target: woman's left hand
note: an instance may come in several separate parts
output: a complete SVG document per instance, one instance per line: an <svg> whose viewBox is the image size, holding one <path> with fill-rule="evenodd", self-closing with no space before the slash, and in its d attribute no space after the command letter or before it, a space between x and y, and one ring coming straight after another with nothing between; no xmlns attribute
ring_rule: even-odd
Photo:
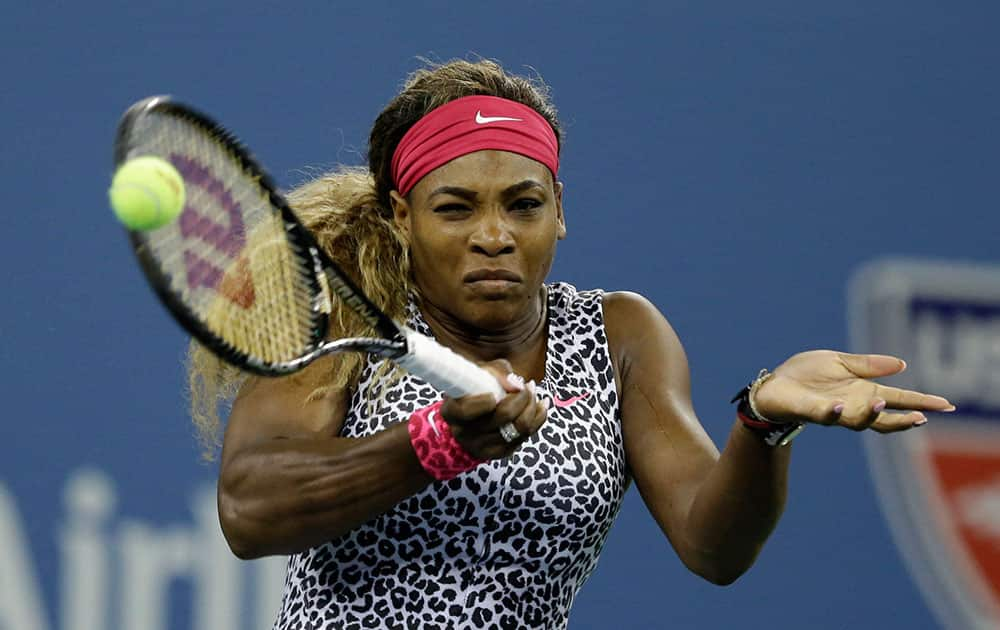
<svg viewBox="0 0 1000 630"><path fill-rule="evenodd" d="M899 358L883 355L859 355L826 350L816 350L794 355L775 370L773 375L758 388L753 400L759 414L775 422L808 422L829 425L839 425L858 431L870 429L883 433L905 430L927 422L923 411L944 412L954 411L954 406L943 397L881 385L869 380L894 375L906 369L906 363ZM893 413L888 410L904 410L908 413Z"/></svg>

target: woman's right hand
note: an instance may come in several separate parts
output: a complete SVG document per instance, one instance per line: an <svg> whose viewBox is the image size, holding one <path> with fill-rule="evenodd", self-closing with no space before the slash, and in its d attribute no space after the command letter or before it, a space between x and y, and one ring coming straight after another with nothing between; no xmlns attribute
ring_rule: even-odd
<svg viewBox="0 0 1000 630"><path fill-rule="evenodd" d="M534 382L525 383L513 373L511 366L506 360L496 360L481 366L492 373L508 394L498 403L492 394L483 394L446 399L440 410L441 417L447 421L453 436L471 456L483 460L489 460L507 457L536 432L546 420L549 402L538 400ZM500 428L510 423L519 436L509 442L504 438Z"/></svg>

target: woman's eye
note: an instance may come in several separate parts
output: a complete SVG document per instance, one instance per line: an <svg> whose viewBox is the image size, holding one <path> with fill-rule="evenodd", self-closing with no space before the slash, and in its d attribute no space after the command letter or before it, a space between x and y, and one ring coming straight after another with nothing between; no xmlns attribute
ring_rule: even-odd
<svg viewBox="0 0 1000 630"><path fill-rule="evenodd" d="M434 213L443 213L445 214L468 211L468 208L466 206L459 204L443 204L445 205L438 206L434 208Z"/></svg>
<svg viewBox="0 0 1000 630"><path fill-rule="evenodd" d="M517 211L526 212L534 210L540 207L543 204L539 200L527 198L517 200L513 205L513 209Z"/></svg>

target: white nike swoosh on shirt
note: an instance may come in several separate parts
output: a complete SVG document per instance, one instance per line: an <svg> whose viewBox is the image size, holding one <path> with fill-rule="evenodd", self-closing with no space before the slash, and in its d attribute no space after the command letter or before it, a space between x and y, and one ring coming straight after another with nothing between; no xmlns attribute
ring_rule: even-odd
<svg viewBox="0 0 1000 630"><path fill-rule="evenodd" d="M478 124L485 124L494 122L505 121L522 121L522 119L518 118L499 116L492 116L490 117L482 116L481 111L477 111L475 121Z"/></svg>

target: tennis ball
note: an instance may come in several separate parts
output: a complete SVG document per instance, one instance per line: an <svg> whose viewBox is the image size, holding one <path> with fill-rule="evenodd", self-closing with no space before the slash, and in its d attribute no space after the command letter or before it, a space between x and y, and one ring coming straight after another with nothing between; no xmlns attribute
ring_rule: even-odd
<svg viewBox="0 0 1000 630"><path fill-rule="evenodd" d="M141 231L152 230L163 226L174 220L183 210L185 199L184 179L168 161L154 156L143 156L129 160L118 169L114 175L109 193L110 204L118 219L129 229Z"/></svg>

